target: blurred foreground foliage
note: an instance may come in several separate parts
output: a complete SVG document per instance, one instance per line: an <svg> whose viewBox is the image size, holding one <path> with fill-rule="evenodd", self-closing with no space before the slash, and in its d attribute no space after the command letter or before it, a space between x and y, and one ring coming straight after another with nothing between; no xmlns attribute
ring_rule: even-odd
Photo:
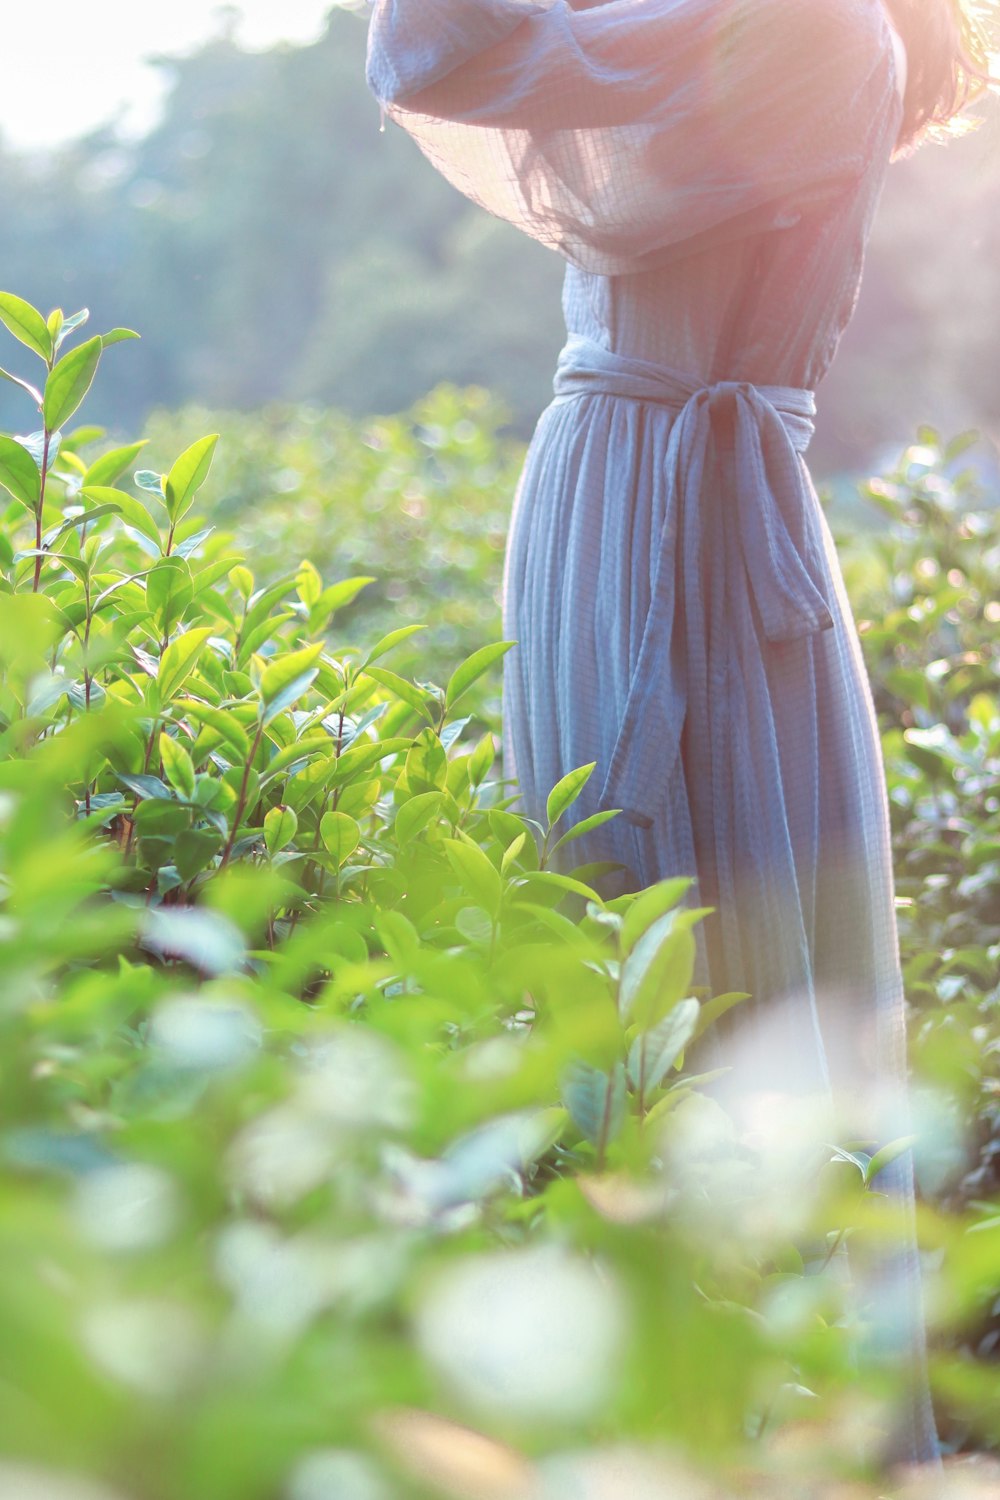
<svg viewBox="0 0 1000 1500"><path fill-rule="evenodd" d="M898 1221L878 1177L894 1146L831 1141L813 1119L760 1119L742 1132L693 1067L697 1040L742 1000L692 988L694 924L681 879L608 901L600 892L608 866L573 866L574 804L591 768L579 767L552 789L542 825L519 815L496 760L496 672L509 643L490 639L497 549L485 534L511 472L473 398L440 393L411 426L380 426L376 442L330 420L321 463L292 422L286 451L215 461L214 435L155 463L138 444L108 450L97 429L69 428L113 338L65 344L70 324L3 295L0 319L43 363L38 432L0 443L0 872L0 1497L9 1500L382 1500L425 1495L526 1500L918 1494L882 1472L883 1444L908 1373L869 1355L865 1305L839 1273L845 1236L861 1270L892 1244ZM1000 1290L1000 1221L989 1140L995 1094L999 720L990 626L998 572L996 520L977 516L952 460L926 435L876 491L896 527L873 564L859 561L900 852L906 961L931 1133L919 1142L930 1281L935 1384L953 1444L1000 1443L988 1321ZM452 669L398 670L438 603L456 610ZM384 559L402 591L364 610ZM222 491L215 528L194 510L222 474ZM424 505L417 534L398 535L398 507ZM274 473L300 476L283 503L269 500Z"/></svg>

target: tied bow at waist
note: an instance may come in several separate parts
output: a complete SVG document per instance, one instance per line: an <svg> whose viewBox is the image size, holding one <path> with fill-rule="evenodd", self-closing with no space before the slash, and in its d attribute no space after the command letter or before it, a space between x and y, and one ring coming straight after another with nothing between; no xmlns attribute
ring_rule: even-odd
<svg viewBox="0 0 1000 1500"><path fill-rule="evenodd" d="M665 779L675 773L690 698L726 690L731 661L748 643L721 638L706 618L704 588L723 601L729 622L754 620L768 642L789 642L833 627L818 505L801 460L814 432L815 398L812 390L729 381L706 384L671 368L621 356L579 336L572 336L560 356L554 385L557 402L592 393L652 403L676 412L664 460L667 506L653 561L649 610L599 805L620 808L634 824L651 825L650 805L660 801ZM726 451L732 453L732 481L723 494L710 482L713 452L718 452L721 421Z"/></svg>

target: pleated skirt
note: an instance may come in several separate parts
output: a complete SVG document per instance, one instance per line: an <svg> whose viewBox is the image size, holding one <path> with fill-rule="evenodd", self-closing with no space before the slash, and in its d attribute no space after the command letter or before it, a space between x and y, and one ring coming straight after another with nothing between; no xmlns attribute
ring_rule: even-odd
<svg viewBox="0 0 1000 1500"><path fill-rule="evenodd" d="M767 1035L768 1020L781 1009L782 1046L761 1049L762 1088L834 1088L880 1140L907 1130L905 1020L894 899L887 792L871 690L834 543L810 481L826 552L834 627L803 639L770 643L746 626L732 643L731 670L705 690L732 699L710 735L704 722L684 725L680 761L649 794L655 814L649 828L617 816L561 850L561 868L607 860L621 867L600 886L607 897L678 874L694 878L689 902L716 910L697 927L696 983L713 993L748 991L739 1023ZM596 768L567 819L575 824L601 808L600 793L622 719L650 603L657 547L673 503L665 461L674 412L655 403L589 393L552 403L539 419L514 500L503 576L503 638L517 642L504 660L502 766L519 793L518 810L544 823L547 792L569 770L596 761ZM938 1449L925 1376L919 1261L912 1235L893 1262L894 1320L881 1339L912 1367L913 1393L900 1446L902 1458L933 1462ZM913 1169L909 1153L883 1174L882 1186L913 1208ZM705 586L711 588L712 554L708 551Z"/></svg>

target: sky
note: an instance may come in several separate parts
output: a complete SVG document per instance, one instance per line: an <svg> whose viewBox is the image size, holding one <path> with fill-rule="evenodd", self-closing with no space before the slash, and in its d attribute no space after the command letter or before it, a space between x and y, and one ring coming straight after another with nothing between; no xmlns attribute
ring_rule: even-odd
<svg viewBox="0 0 1000 1500"><path fill-rule="evenodd" d="M122 122L131 132L140 132L154 121L162 94L156 71L145 64L149 55L182 52L221 29L224 9L242 12L237 34L247 46L267 46L281 39L308 41L317 35L334 0L242 0L229 8L208 0L8 0L3 5L3 46L0 52L0 138L7 146L32 150L59 144L117 116L120 107L127 107Z"/></svg>

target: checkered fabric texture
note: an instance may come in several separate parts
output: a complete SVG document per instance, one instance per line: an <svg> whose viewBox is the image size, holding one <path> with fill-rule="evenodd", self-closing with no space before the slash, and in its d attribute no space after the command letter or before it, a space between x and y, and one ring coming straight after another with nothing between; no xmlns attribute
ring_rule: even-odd
<svg viewBox="0 0 1000 1500"><path fill-rule="evenodd" d="M573 862L617 861L607 894L681 874L694 877L690 901L717 908L699 929L698 980L715 991L750 990L744 1028L781 1010L782 1046L772 1053L773 1087L832 1089L859 1128L887 1140L906 1130L905 1036L885 782L871 693L836 553L806 464L817 390L856 304L866 244L902 117L891 31L879 0L389 0L374 0L369 31L368 82L386 111L460 191L564 256L567 342L556 376L555 400L540 416L514 502L504 576L504 637L518 642L505 658L503 756L526 813L541 818L549 788L572 767L597 762L573 819L612 805L625 811L566 850ZM913 1395L896 1439L899 1458L935 1463L937 1445L925 1374L919 1261L913 1232L868 1288L874 1348L911 1370ZM889 1170L885 1184L912 1210L912 1163L904 1157Z"/></svg>

